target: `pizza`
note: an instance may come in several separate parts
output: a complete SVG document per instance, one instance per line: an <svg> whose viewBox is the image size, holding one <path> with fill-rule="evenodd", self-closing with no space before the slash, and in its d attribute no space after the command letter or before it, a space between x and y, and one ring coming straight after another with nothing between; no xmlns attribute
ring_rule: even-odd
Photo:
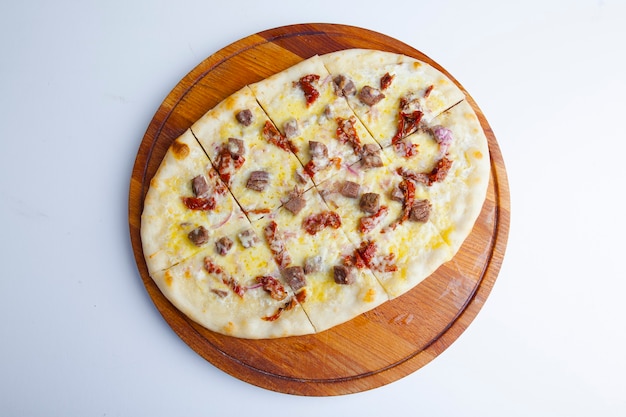
<svg viewBox="0 0 626 417"><path fill-rule="evenodd" d="M489 145L476 115L461 89L441 72L426 63L404 55L376 50L350 49L312 57L254 84L246 85L208 111L172 143L150 183L141 215L141 241L149 274L165 297L190 319L212 331L234 337L254 339L288 337L322 332L352 319L406 293L455 256L473 227L485 200L490 171Z"/></svg>

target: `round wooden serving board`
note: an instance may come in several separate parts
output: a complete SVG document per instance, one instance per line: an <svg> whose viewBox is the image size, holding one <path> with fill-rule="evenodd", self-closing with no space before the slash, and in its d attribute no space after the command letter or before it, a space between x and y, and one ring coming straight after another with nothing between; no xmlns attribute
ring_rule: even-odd
<svg viewBox="0 0 626 417"><path fill-rule="evenodd" d="M168 324L193 350L220 369L244 381L271 390L298 395L325 396L361 392L393 382L417 370L435 358L454 342L477 315L493 286L503 260L509 228L509 191L503 159L494 135L484 116L468 93L463 90L478 115L489 142L492 169L487 197L474 229L454 259L441 266L436 272L411 291L344 324L315 335L268 340L244 340L213 333L194 323L176 309L160 292L148 274L142 251L140 232L140 217L149 183L171 143L207 111L246 84L262 80L311 56L349 48L367 48L402 53L429 63L454 80L443 68L419 51L390 37L361 28L330 24L301 24L271 29L239 40L210 56L183 78L162 103L150 124L138 150L130 184L129 207L130 234L137 265L147 291Z"/></svg>

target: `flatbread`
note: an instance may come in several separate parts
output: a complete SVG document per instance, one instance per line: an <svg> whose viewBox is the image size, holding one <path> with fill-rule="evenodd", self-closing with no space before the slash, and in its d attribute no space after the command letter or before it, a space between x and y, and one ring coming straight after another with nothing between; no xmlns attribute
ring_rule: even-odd
<svg viewBox="0 0 626 417"><path fill-rule="evenodd" d="M147 269L163 294L185 315L210 330L230 336L255 339L294 336L322 332L347 321L411 290L455 255L472 229L486 198L490 166L488 143L477 117L458 86L438 70L409 56L357 48L313 57L257 83L244 87L209 110L171 145L151 183L145 199L140 228Z"/></svg>

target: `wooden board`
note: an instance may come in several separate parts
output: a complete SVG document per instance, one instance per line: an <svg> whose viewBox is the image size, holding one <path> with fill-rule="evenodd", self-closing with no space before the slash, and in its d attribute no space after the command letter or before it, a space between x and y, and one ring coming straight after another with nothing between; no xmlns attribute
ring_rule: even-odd
<svg viewBox="0 0 626 417"><path fill-rule="evenodd" d="M206 59L179 82L158 109L139 147L130 183L129 204L130 235L139 272L149 295L168 324L193 350L220 369L242 380L267 389L285 393L314 396L338 395L364 391L393 382L417 370L435 358L454 342L473 320L484 303L494 284L504 256L509 226L509 193L505 167L496 139L483 114L468 93L463 89L477 113L489 142L492 169L487 198L475 227L457 255L413 290L349 322L315 335L268 340L244 340L213 333L189 320L166 300L149 276L141 248L140 221L144 198L149 184L170 144L208 110L246 84L261 80L316 54L357 47L399 52L427 62L454 79L445 69L419 51L393 38L361 28L327 24L303 24L272 29L247 37L228 46Z"/></svg>

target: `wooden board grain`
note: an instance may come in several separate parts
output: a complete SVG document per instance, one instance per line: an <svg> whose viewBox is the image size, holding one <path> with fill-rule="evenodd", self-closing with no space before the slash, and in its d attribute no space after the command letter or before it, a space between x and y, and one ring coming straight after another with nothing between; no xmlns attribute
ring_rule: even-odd
<svg viewBox="0 0 626 417"><path fill-rule="evenodd" d="M339 395L369 390L395 381L417 370L435 358L454 342L473 320L485 302L495 282L504 256L508 234L510 210L508 183L503 160L495 137L485 117L469 94L447 71L421 52L388 36L357 27L329 24L303 24L276 28L249 36L226 47L207 58L179 82L159 107L141 142L132 173L129 196L129 228L136 262L143 282L151 298L167 323L193 350L220 369L242 380L267 389L290 394L317 396ZM443 265L431 276L411 291L349 322L315 335L268 340L244 340L213 333L189 320L166 300L149 276L141 248L140 218L147 189L169 145L208 110L243 86L263 79L311 56L349 48L367 48L402 53L427 62L447 75L462 88L478 116L489 142L492 168L487 197L475 227L454 259Z"/></svg>

